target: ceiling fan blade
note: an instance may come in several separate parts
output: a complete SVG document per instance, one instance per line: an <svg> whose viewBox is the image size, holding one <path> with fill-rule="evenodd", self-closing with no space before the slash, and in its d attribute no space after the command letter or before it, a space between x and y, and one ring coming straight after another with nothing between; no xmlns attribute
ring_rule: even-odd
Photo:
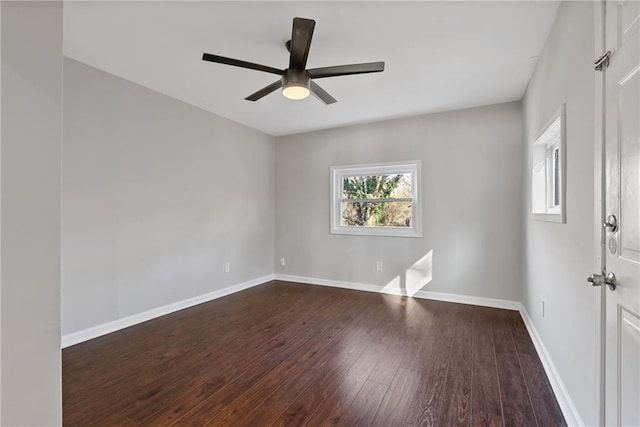
<svg viewBox="0 0 640 427"><path fill-rule="evenodd" d="M314 79L338 76L361 74L381 72L384 71L385 63L383 62L373 62L369 63L353 64L348 65L334 66L318 68L308 70L310 77Z"/></svg>
<svg viewBox="0 0 640 427"><path fill-rule="evenodd" d="M293 25L291 42L290 47L290 63L289 68L300 70L305 70L307 61L315 25L315 21L310 19L300 18L297 17L293 19Z"/></svg>
<svg viewBox="0 0 640 427"><path fill-rule="evenodd" d="M334 98L327 92L317 84L315 82L311 81L310 82L310 89L311 91L315 96L326 104L332 104L337 102L338 101Z"/></svg>
<svg viewBox="0 0 640 427"><path fill-rule="evenodd" d="M246 97L245 100L252 101L256 101L282 87L282 82L283 81L279 80L275 82Z"/></svg>
<svg viewBox="0 0 640 427"><path fill-rule="evenodd" d="M283 71L272 67L235 59L211 54L204 53L202 59L205 61L224 64L238 67L243 68L256 70L274 74L281 75Z"/></svg>

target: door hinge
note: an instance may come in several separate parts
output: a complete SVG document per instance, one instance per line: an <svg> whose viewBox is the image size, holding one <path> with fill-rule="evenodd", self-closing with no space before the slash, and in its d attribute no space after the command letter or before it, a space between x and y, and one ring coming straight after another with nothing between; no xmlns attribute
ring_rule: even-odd
<svg viewBox="0 0 640 427"><path fill-rule="evenodd" d="M597 71L602 71L609 66L611 56L611 52L607 51L599 57L594 61L595 69Z"/></svg>

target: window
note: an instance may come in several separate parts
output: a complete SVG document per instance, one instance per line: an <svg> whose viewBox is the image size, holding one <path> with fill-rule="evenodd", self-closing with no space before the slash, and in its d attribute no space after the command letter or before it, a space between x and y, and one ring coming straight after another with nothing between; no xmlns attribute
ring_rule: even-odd
<svg viewBox="0 0 640 427"><path fill-rule="evenodd" d="M532 210L534 218L546 221L565 223L564 201L565 197L565 170L565 108L564 103L560 110L554 116L550 122L535 140L533 154L532 191Z"/></svg>
<svg viewBox="0 0 640 427"><path fill-rule="evenodd" d="M419 202L420 165L419 161L397 163L386 163L367 165L331 167L332 198L331 209L331 232L337 234L347 234L389 236L421 237L420 207Z"/></svg>

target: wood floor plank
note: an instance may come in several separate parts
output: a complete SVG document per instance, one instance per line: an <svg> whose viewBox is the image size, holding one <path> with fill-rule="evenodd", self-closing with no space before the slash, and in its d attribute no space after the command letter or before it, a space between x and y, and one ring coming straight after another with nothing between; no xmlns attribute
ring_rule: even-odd
<svg viewBox="0 0 640 427"><path fill-rule="evenodd" d="M416 300L406 297L401 297L399 304L399 312L396 317L394 323L389 322L388 326L392 328L396 332L385 336L386 340L384 342L383 353L379 361L369 377L370 380L383 384L390 385L395 377L397 371L402 363L405 354L414 350L406 347L408 342L416 344L424 340L424 332L420 327L426 319L425 312L421 305Z"/></svg>
<svg viewBox="0 0 640 427"><path fill-rule="evenodd" d="M299 388L305 384L298 379L308 371L316 369L320 366L324 366L329 359L318 359L317 354L329 354L339 350L337 341L348 332L348 328L356 319L345 309L347 305L352 305L347 301L340 301L340 305L333 307L325 312L327 317L319 319L321 323L325 323L325 329L315 335L313 339L301 346L298 352L264 374L261 378L246 388L242 394L215 415L214 421L220 425L256 425L251 421L247 421L253 410L268 407L273 413L269 415L263 413L259 418L274 417L276 411L278 416L286 408L282 408L278 413L278 408L283 402L274 402L273 396L283 384L283 378L292 377L298 381L290 387ZM328 314L332 312L337 312L342 314ZM332 317L330 323L328 317Z"/></svg>
<svg viewBox="0 0 640 427"><path fill-rule="evenodd" d="M276 339L294 324L290 319L299 313L289 300L288 305L280 307L279 313L264 317L259 310L256 316L265 322L254 322L250 328L238 331L238 337L231 342L221 346L214 329L209 338L201 337L197 328L195 334L199 339L197 343L180 341L183 350L176 359L165 360L161 365L157 365L147 357L139 360L145 363L144 368L136 364L128 364L132 372L124 377L117 373L107 379L100 376L92 376L93 384L100 384L100 387L90 389L73 402L82 411L73 411L74 404L68 403L74 414L88 413L95 418L107 416L114 411L124 411L130 413L134 419L139 419L160 408L166 407L166 401L175 402L176 395L181 399L192 397L181 388L185 387L190 391L197 390L200 400L204 394L215 393L218 389L225 386L242 368L236 364L236 358L231 356L241 351L246 351L251 355L270 354L283 345ZM315 298L300 312L317 307L324 307L326 298ZM182 366L190 366L191 375L186 376L178 370L170 368L175 365ZM100 403L96 408L91 405L93 400ZM139 345L146 348L146 342L137 341ZM76 420L82 425L83 418ZM211 371L211 366L215 366L216 370ZM74 418L69 418L68 422L73 422Z"/></svg>
<svg viewBox="0 0 640 427"><path fill-rule="evenodd" d="M461 426L469 426L471 411L472 367L473 349L472 343L473 321L473 313L475 309L467 306L461 311L457 321L455 335L451 351L451 356L443 393L445 405L438 413L436 425Z"/></svg>
<svg viewBox="0 0 640 427"><path fill-rule="evenodd" d="M445 404L445 388L451 357L456 327L456 318L461 308L455 304L450 304L449 311L441 315L443 322L438 329L433 344L434 351L424 358L419 369L420 375L419 388L414 401L418 410L407 418L407 424L436 426Z"/></svg>
<svg viewBox="0 0 640 427"><path fill-rule="evenodd" d="M63 350L63 419L65 426L122 426L219 425L248 426L355 425L372 426L421 425L565 425L541 364L517 312L318 286L273 281L267 284L149 321Z"/></svg>
<svg viewBox="0 0 640 427"><path fill-rule="evenodd" d="M388 389L374 417L374 422L370 425L387 426L405 425L404 421L406 414L410 413L415 410L413 403L413 399L418 389L419 375L418 371L413 371L400 367L397 372L395 377Z"/></svg>
<svg viewBox="0 0 640 427"><path fill-rule="evenodd" d="M382 401L389 388L388 385L379 383L371 380L367 380L350 404L342 411L342 415L337 422L336 425L347 427L356 426L371 426Z"/></svg>
<svg viewBox="0 0 640 427"><path fill-rule="evenodd" d="M356 344L345 353L342 363L338 363L330 369L322 373L302 392L291 402L280 416L272 422L264 419L265 423L275 426L299 426L304 425L307 421L317 410L319 405L325 400L327 391L339 386L343 372L347 370L364 351L362 346Z"/></svg>
<svg viewBox="0 0 640 427"><path fill-rule="evenodd" d="M229 422L236 426L252 426L259 425L261 421L267 419L274 420L280 417L294 402L313 382L322 377L323 372L339 371L354 362L358 354L353 352L348 354L344 357L339 354L343 344L342 340L349 332L350 328L358 327L369 322L379 308L372 304L367 304L366 308L362 309L357 316L351 318L349 323L340 328L333 327L332 336L327 341L325 348L318 348L315 343L309 346L304 350L311 356L302 363L292 366L285 366L287 373L285 380L276 373L272 372L264 378L274 386L265 394L264 389L259 383L251 388L250 393L262 395L262 403L256 404L260 399L246 396L242 402L245 407L236 409L239 414ZM314 357L320 355L330 354L332 357ZM349 302L352 308L354 303Z"/></svg>
<svg viewBox="0 0 640 427"><path fill-rule="evenodd" d="M566 426L565 421L541 362L524 324L522 319L514 316L509 322L514 339L525 381L528 387L533 409L537 420L540 425L552 427L557 426Z"/></svg>
<svg viewBox="0 0 640 427"><path fill-rule="evenodd" d="M363 353L343 375L339 377L337 382L329 389L325 399L319 404L316 410L304 425L314 426L325 425L337 425L341 421L345 408L349 406L361 390L380 357L379 348L368 348Z"/></svg>
<svg viewBox="0 0 640 427"><path fill-rule="evenodd" d="M145 352L149 357L149 361L162 360L165 352L175 352L181 349L180 344L184 341L197 339L200 331L207 333L218 332L222 333L232 327L237 331L253 324L255 319L240 314L252 307L251 299L243 299L246 290L226 297L230 301L223 303L220 299L154 319L152 328L144 328L145 323L118 331L91 341L91 347L87 343L66 348L64 353L63 368L70 368L67 378L73 382L75 373L98 375L105 372L111 375L119 375L119 369L125 370L129 367L121 362L129 357L132 349ZM264 299L264 305L254 312L254 317L264 319L279 312L288 305L293 293L301 290L286 284L277 292L267 292L260 288L250 289L255 292L254 298ZM220 325L213 331L209 328L210 323Z"/></svg>
<svg viewBox="0 0 640 427"><path fill-rule="evenodd" d="M503 425L502 408L498 378L497 364L495 353L492 326L484 311L481 315L475 315L473 322L472 351L473 355L472 370L472 386L471 425L479 427L497 427Z"/></svg>
<svg viewBox="0 0 640 427"><path fill-rule="evenodd" d="M392 311L387 316L382 318L378 315L368 324L364 338L360 344L364 350L355 362L337 378L337 383L328 389L324 400L318 404L316 410L312 413L310 418L304 421L308 425L337 425L343 416L344 408L349 406L358 394L382 357L384 348L383 340L393 328L394 323L401 313Z"/></svg>
<svg viewBox="0 0 640 427"><path fill-rule="evenodd" d="M232 366L218 366L217 369L222 368L225 375L220 387L214 390L205 398L198 394L198 387L189 387L188 392L183 392L180 398L182 411L173 410L169 412L163 410L145 419L147 423L159 425L167 425L171 422L185 423L184 417L188 417L188 424L195 425L209 421L217 421L225 415L225 409L244 393L246 389L273 370L277 369L280 364L297 353L301 346L312 338L317 339L331 325L320 321L309 324L308 320L314 317L315 310L322 308L324 313L332 313L328 310L329 305L320 302L318 308L306 309L297 311L296 317L290 320L285 329L273 339L271 347L266 352L264 348L258 351L249 351L247 355L239 359L241 363L234 357L224 359L232 362ZM169 420L165 418L168 414Z"/></svg>
<svg viewBox="0 0 640 427"><path fill-rule="evenodd" d="M343 384L347 385L349 392L353 393L358 384L353 382L353 378L358 378L357 372L363 374L362 359L372 361L371 345L383 327L387 327L391 318L378 315L385 310L385 306L381 305L371 318L366 319L363 323L354 326L353 330L344 338L342 348L340 353L344 363L335 364L335 368L319 377L317 382L313 382L304 392L297 397L273 424L277 426L290 426L305 425L320 410L322 406L331 407L329 402L333 402L339 392L343 391ZM338 408L335 407L331 418L339 419ZM360 377L360 381L364 382L365 378ZM321 413L315 420L320 420ZM379 301L385 301L385 297ZM351 377L347 376L351 372Z"/></svg>
<svg viewBox="0 0 640 427"><path fill-rule="evenodd" d="M501 316L493 321L492 326L499 382L503 411L504 426L535 426L539 425L534 414L528 390L520 365L512 334L509 325L509 320Z"/></svg>
<svg viewBox="0 0 640 427"><path fill-rule="evenodd" d="M197 306L189 310L193 310L191 318L184 314L185 310L153 320L153 328L144 328L143 324L114 333L93 341L87 353L78 357L74 352L73 346L68 353L66 348L64 360L69 373L66 377L70 386L75 383L74 372L105 380L120 378L121 373L130 371L131 367L126 362L134 350L146 354L145 369L158 366L201 343L207 338L214 339L223 337L231 331L241 334L261 325L244 316L225 307L221 307L218 300L206 305ZM266 298L265 307L273 307L269 309L256 310L255 316L267 322L287 307L287 301L279 293ZM239 310L245 310L250 307L240 303ZM103 340L111 344L106 348L101 344ZM112 345L115 339L120 345ZM220 325L214 329L210 325ZM96 354L94 346L99 349ZM139 331L147 331L146 335Z"/></svg>

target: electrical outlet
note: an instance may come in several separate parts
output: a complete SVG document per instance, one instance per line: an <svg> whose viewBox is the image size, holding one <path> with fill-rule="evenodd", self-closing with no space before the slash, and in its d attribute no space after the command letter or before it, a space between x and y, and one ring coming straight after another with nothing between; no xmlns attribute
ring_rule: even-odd
<svg viewBox="0 0 640 427"><path fill-rule="evenodd" d="M224 267L225 273L229 273L231 270L231 264L228 260L226 263L225 261L225 265Z"/></svg>
<svg viewBox="0 0 640 427"><path fill-rule="evenodd" d="M285 266L286 264L285 259L284 257L280 259L280 264L281 266Z"/></svg>
<svg viewBox="0 0 640 427"><path fill-rule="evenodd" d="M376 267L377 271L382 271L383 269L383 262L381 261L376 261Z"/></svg>

